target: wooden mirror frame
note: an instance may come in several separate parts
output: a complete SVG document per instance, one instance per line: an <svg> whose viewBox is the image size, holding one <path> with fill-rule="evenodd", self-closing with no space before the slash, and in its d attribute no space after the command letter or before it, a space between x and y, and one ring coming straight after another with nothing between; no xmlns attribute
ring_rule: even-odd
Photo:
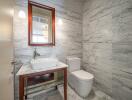
<svg viewBox="0 0 132 100"><path fill-rule="evenodd" d="M55 8L54 8L41 4L28 0L28 45L31 46L55 46ZM52 13L52 43L45 43L39 44L31 43L31 39L32 29L32 6L34 6L48 10L50 10Z"/></svg>

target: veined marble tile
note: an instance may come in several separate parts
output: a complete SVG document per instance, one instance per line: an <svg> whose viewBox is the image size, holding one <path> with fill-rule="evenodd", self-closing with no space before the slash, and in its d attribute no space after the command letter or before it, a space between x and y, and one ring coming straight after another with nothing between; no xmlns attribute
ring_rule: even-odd
<svg viewBox="0 0 132 100"><path fill-rule="evenodd" d="M132 77L131 79L132 71L131 63L132 61L132 45L131 47L132 39L132 27L131 29L132 23L132 1L130 0L110 0L112 1L106 0L90 0L85 3L83 12L83 68L89 72L91 72L95 77L95 82L94 86L95 86L99 89L115 98L115 100L131 100L132 98Z"/></svg>

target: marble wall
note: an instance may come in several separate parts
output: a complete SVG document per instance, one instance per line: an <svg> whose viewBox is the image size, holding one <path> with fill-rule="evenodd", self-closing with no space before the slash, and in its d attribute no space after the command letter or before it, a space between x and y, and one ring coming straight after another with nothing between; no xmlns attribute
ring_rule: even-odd
<svg viewBox="0 0 132 100"><path fill-rule="evenodd" d="M95 78L95 82L94 86L99 89L113 97L116 100L132 100L132 65L131 67L132 59L132 37L131 39L132 33L132 0L87 0L85 3L83 10L83 68L88 71L94 74Z"/></svg>
<svg viewBox="0 0 132 100"><path fill-rule="evenodd" d="M68 56L76 56L81 58L82 54L82 6L83 2L80 0L33 0L33 1L54 7L56 10L56 46L54 47L37 47L37 51L41 54L41 56L47 57L52 56L57 56L58 59L64 62L65 62L65 58ZM15 58L18 62L26 63L30 61L32 57L33 53L34 47L28 46L28 22L27 15L28 17L27 10L28 12L27 5L27 0L16 0L15 12L14 19L14 38ZM18 17L18 13L20 10L24 10L26 13L26 18L24 19L22 19ZM15 93L18 94L18 77L16 77L16 89ZM58 24L58 21L60 18L63 22L62 26ZM20 64L16 65L16 73L20 67ZM18 95L16 95L16 98L18 98Z"/></svg>

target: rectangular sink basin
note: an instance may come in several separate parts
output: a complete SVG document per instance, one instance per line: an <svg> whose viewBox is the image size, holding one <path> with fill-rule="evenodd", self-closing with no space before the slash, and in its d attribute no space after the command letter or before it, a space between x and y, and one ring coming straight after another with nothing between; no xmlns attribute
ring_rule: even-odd
<svg viewBox="0 0 132 100"><path fill-rule="evenodd" d="M43 69L46 68L53 67L57 66L58 62L59 62L58 59L52 58L38 58L36 59L32 59L31 61L32 69L37 70Z"/></svg>

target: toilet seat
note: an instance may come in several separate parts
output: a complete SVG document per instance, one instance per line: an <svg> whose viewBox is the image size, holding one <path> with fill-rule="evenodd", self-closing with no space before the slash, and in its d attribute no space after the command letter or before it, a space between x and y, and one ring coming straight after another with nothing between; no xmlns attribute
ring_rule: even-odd
<svg viewBox="0 0 132 100"><path fill-rule="evenodd" d="M94 78L95 77L91 74L83 70L80 70L76 71L72 72L72 73L75 77L80 79L81 80L86 80L84 81L88 80L89 82L89 80Z"/></svg>

